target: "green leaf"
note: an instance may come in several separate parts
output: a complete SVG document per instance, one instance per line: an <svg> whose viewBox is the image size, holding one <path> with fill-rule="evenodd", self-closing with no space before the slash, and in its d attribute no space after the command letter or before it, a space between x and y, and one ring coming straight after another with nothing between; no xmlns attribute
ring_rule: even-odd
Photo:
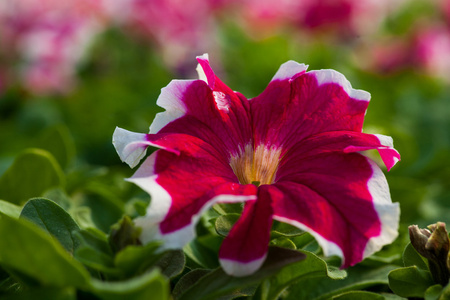
<svg viewBox="0 0 450 300"><path fill-rule="evenodd" d="M334 268L329 268L326 262L313 253L305 251L301 251L306 255L306 259L291 265L284 268L277 274L266 281L263 289L258 290L258 297L261 299L277 299L282 291L294 283L304 279L319 277L337 279L343 279L346 275L345 271ZM305 287L306 290L309 287Z"/></svg>
<svg viewBox="0 0 450 300"><path fill-rule="evenodd" d="M36 300L77 300L76 294L76 290L73 288L66 288L62 289L52 288L34 288L32 289L18 292L11 294L1 295L2 300L27 300L31 299Z"/></svg>
<svg viewBox="0 0 450 300"><path fill-rule="evenodd" d="M93 248L84 246L80 246L75 252L75 258L89 268L103 273L105 275L111 276L117 278L121 276L122 272L114 267L113 257L109 256L102 252L100 252Z"/></svg>
<svg viewBox="0 0 450 300"><path fill-rule="evenodd" d="M271 236L272 238L283 237L292 237L296 236L303 235L305 232L298 228L289 224L281 222L275 221L274 221L271 232Z"/></svg>
<svg viewBox="0 0 450 300"><path fill-rule="evenodd" d="M231 214L241 214L243 206L242 203L218 203L213 206L213 209L218 213L222 215Z"/></svg>
<svg viewBox="0 0 450 300"><path fill-rule="evenodd" d="M183 250L187 257L197 266L208 269L213 269L219 266L218 258L217 253L208 248L203 245L196 239L191 241L191 242L184 246Z"/></svg>
<svg viewBox="0 0 450 300"><path fill-rule="evenodd" d="M114 252L117 252L123 249L129 245L141 245L139 238L143 228L137 227L136 226L129 216L124 216L119 222L115 224L111 227L111 231L109 237L109 242Z"/></svg>
<svg viewBox="0 0 450 300"><path fill-rule="evenodd" d="M383 300L386 298L385 297L379 294L374 293L365 291L350 291L333 297L332 299L335 300L362 300L360 299L369 300Z"/></svg>
<svg viewBox="0 0 450 300"><path fill-rule="evenodd" d="M347 277L337 280L337 274L325 276L318 274L308 274L294 284L289 289L289 295L284 299L289 300L308 298L306 299L328 299L346 292L360 290L374 286L380 286L384 285L386 289L388 285L388 276L389 272L397 267L397 266L388 265L376 268L369 268L361 266L357 266L347 269ZM338 269L334 269L332 272L343 271ZM330 272L331 267L328 267ZM316 277L313 275L320 275Z"/></svg>
<svg viewBox="0 0 450 300"><path fill-rule="evenodd" d="M185 300L194 299L199 300L216 299L222 296L233 294L234 292L257 284L262 280L277 273L281 269L286 266L304 259L305 255L300 252L276 247L269 247L269 252L266 260L261 268L254 274L244 277L233 277L226 274L224 272L221 268L215 270L202 277L179 297L178 300Z"/></svg>
<svg viewBox="0 0 450 300"><path fill-rule="evenodd" d="M427 264L426 259L421 256L414 248L411 243L408 243L408 244L405 248L402 256L404 265L406 267L413 266L417 266L418 268L426 271L429 270Z"/></svg>
<svg viewBox="0 0 450 300"><path fill-rule="evenodd" d="M443 288L440 284L437 284L430 287L425 291L425 295L424 296L425 300L438 300L442 294Z"/></svg>
<svg viewBox="0 0 450 300"><path fill-rule="evenodd" d="M125 276L129 277L135 274L140 274L146 271L158 261L161 257L163 253L156 253L162 243L155 241L143 246L130 245L126 247L121 251L117 253L114 259L114 264L117 268L121 269Z"/></svg>
<svg viewBox="0 0 450 300"><path fill-rule="evenodd" d="M42 198L36 198L28 201L25 205L21 213L20 217L25 218L32 222L51 234L53 236L62 244L65 249L71 253L78 247L79 243L77 239L72 235L76 232L80 231L79 227L68 213L56 203L50 200Z"/></svg>
<svg viewBox="0 0 450 300"><path fill-rule="evenodd" d="M389 285L392 290L398 295L404 297L424 297L425 292L430 286L434 285L434 283L430 272L422 270L415 266L411 266L409 267L401 268L394 270L389 273Z"/></svg>
<svg viewBox="0 0 450 300"><path fill-rule="evenodd" d="M52 187L64 185L64 175L59 165L53 156L47 151L39 149L28 149L18 155L11 166L7 170L0 179L0 197L10 202L17 204L21 204L31 198L40 196L48 189Z"/></svg>
<svg viewBox="0 0 450 300"><path fill-rule="evenodd" d="M289 239L285 237L280 237L270 241L270 245L286 248L290 249L295 250L297 249L295 244Z"/></svg>
<svg viewBox="0 0 450 300"><path fill-rule="evenodd" d="M48 128L39 136L38 143L38 147L45 150L49 151L55 158L63 168L66 168L74 157L75 155L75 147L73 139L66 125L59 124Z"/></svg>
<svg viewBox="0 0 450 300"><path fill-rule="evenodd" d="M153 299L164 300L169 299L169 281L156 269L151 272L142 275L125 281L108 282L92 279L91 284L91 292L101 299L109 300L138 299Z"/></svg>
<svg viewBox="0 0 450 300"><path fill-rule="evenodd" d="M124 213L124 206L123 202L119 199L115 193L111 191L111 188L105 185L97 183L92 183L86 189L84 201L84 205L88 206L91 210L91 217L97 227L101 230L105 232L109 232L112 225L118 222L122 217Z"/></svg>
<svg viewBox="0 0 450 300"><path fill-rule="evenodd" d="M169 278L172 278L182 273L186 263L186 259L183 250L172 250L165 253L161 259L157 262L155 266L161 270L162 274Z"/></svg>
<svg viewBox="0 0 450 300"><path fill-rule="evenodd" d="M110 248L106 235L100 231L96 230L82 230L74 233L74 237L78 240L79 245L74 255L81 263L94 270L99 271L114 277L120 277L121 271L115 268L113 254Z"/></svg>
<svg viewBox="0 0 450 300"><path fill-rule="evenodd" d="M0 213L3 214L7 215L14 218L19 218L22 208L19 206L18 206L6 201L0 200Z"/></svg>
<svg viewBox="0 0 450 300"><path fill-rule="evenodd" d="M233 226L240 217L240 214L235 213L232 213L224 215L218 217L215 222L215 228L217 233L222 236L227 236Z"/></svg>
<svg viewBox="0 0 450 300"><path fill-rule="evenodd" d="M173 290L172 294L174 298L175 299L179 299L180 296L194 285L203 277L208 274L212 272L212 270L202 269L196 269L191 271L182 277L180 279L176 284Z"/></svg>
<svg viewBox="0 0 450 300"><path fill-rule="evenodd" d="M3 214L0 218L0 254L0 264L10 269L17 271L26 275L45 285L61 287L71 286L78 287L84 287L89 279L89 275L82 265L75 261L65 249L45 232L29 221L22 219L15 219Z"/></svg>

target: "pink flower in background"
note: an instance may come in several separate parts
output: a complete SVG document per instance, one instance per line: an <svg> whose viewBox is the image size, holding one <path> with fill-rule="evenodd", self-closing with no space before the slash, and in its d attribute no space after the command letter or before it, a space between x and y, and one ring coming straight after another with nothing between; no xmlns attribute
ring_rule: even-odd
<svg viewBox="0 0 450 300"><path fill-rule="evenodd" d="M425 72L431 75L445 80L450 82L450 27L442 26L433 26L428 28L421 27L415 35L413 50L414 60L415 64L422 67Z"/></svg>
<svg viewBox="0 0 450 300"><path fill-rule="evenodd" d="M381 40L375 41L374 45L367 46L370 59L365 60L369 62L369 68L384 73L390 73L402 70L413 70L419 73L424 73L436 78L439 78L445 81L450 81L450 29L442 24L433 24L418 22L408 36L396 36Z"/></svg>
<svg viewBox="0 0 450 300"><path fill-rule="evenodd" d="M73 0L67 1L45 0L4 0L0 5L0 40L5 51L14 53L19 64L19 75L27 88L34 92L41 93L65 91L71 87L74 78L77 65L84 55L89 45L100 30L101 8L100 2L95 0Z"/></svg>
<svg viewBox="0 0 450 300"><path fill-rule="evenodd" d="M129 25L128 29L134 28L146 34L157 43L156 44L160 49L164 60L167 65L171 67L177 67L188 58L202 49L210 49L216 46L217 42L214 31L215 26L214 17L214 11L220 8L222 4L218 1L214 1L192 0L188 2L180 0L122 0L108 4L114 18L120 23Z"/></svg>
<svg viewBox="0 0 450 300"><path fill-rule="evenodd" d="M343 267L354 265L396 238L399 218L399 206L391 201L388 186L383 173L375 163L360 152L371 149L377 149L389 170L400 158L389 137L362 133L362 127L370 96L367 92L353 89L343 75L333 70L322 70L306 72L307 66L290 61L282 65L263 93L251 100L239 93L234 92L217 78L205 56L198 57L200 80L174 80L164 89L156 103L167 110L156 115L148 134L135 133L119 128L114 131L113 142L121 159L134 168L144 156L148 146L161 148L145 159L135 174L129 179L151 195L151 201L146 216L136 219L136 224L144 229L140 239L145 243L155 239L163 239L165 248L181 248L195 237L195 225L204 211L216 203L245 202L242 215L223 242L219 255L221 265L229 275L243 276L256 272L265 260L268 248L272 220L286 222L311 233L318 241L326 255L337 255L343 258Z"/></svg>
<svg viewBox="0 0 450 300"><path fill-rule="evenodd" d="M268 28L273 30L273 28L289 26L301 31L309 32L313 34L320 32L330 33L339 37L346 37L370 33L376 30L386 15L398 7L401 0L390 1L388 0L304 0L300 1L286 0L246 0L239 3L236 7L244 11L243 18L249 28L256 32Z"/></svg>

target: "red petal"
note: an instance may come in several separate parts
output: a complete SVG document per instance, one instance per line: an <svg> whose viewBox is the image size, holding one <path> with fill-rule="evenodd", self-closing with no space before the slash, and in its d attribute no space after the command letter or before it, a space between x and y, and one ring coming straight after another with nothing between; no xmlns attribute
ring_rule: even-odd
<svg viewBox="0 0 450 300"><path fill-rule="evenodd" d="M243 213L223 242L219 254L220 262L226 273L235 276L245 276L254 273L263 263L267 254L269 240L270 238L270 230L272 223L272 211L270 190L267 189L268 186L261 186L258 190L258 199L254 201L247 201L244 207Z"/></svg>
<svg viewBox="0 0 450 300"><path fill-rule="evenodd" d="M394 228L398 225L399 212L397 205L391 203L389 192L383 173L365 157L357 153L345 154L334 153L311 157L294 166L297 171L285 176L282 180L271 187L278 189L283 194L283 198L274 198L274 218L288 223L311 232L322 246L326 255L338 255L344 258L343 268L359 262L366 256L380 249L382 245L392 241L396 236L396 231L385 230L386 226Z"/></svg>

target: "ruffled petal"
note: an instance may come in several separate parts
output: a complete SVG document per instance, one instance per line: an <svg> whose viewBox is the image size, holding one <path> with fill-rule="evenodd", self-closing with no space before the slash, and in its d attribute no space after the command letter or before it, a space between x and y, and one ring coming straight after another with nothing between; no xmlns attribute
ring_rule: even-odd
<svg viewBox="0 0 450 300"><path fill-rule="evenodd" d="M258 199L254 201L246 201L242 215L234 225L229 234L223 242L219 254L219 258L221 266L227 274L235 276L245 276L253 273L260 268L266 258L270 236L270 230L272 223L272 215L273 211L271 203L273 196L267 186L261 186L258 191Z"/></svg>
<svg viewBox="0 0 450 300"><path fill-rule="evenodd" d="M335 153L350 153L364 151L374 149L378 150L383 161L389 170L400 160L400 155L393 147L392 138L386 136L360 133L349 131L334 131L317 134L312 136L299 142L290 148L284 153L283 158L280 163L276 177L277 181L285 179L290 174L299 172L297 168L293 168L292 166L300 165L314 157L318 157Z"/></svg>
<svg viewBox="0 0 450 300"><path fill-rule="evenodd" d="M247 99L241 95L234 92L217 78L213 72L206 57L202 56L198 58L202 80L188 81L173 81L161 91L157 104L167 111L157 114L150 128L150 133L182 133L191 135L204 140L228 155L238 153L241 145L245 145L252 140L252 131L249 114L249 104Z"/></svg>
<svg viewBox="0 0 450 300"><path fill-rule="evenodd" d="M219 154L212 146L197 138L181 134L169 134L162 137L158 135L148 135L149 138L156 137L152 142L171 150L158 150L148 157L133 176L128 180L136 184L151 195L151 202L147 210L146 216L136 220L137 225L143 227L141 239L144 243L154 239L161 239L165 241L164 248L181 248L194 237L194 227L201 213L218 201L223 202L240 202L256 199L256 187L252 185L240 185L230 166L224 162Z"/></svg>
<svg viewBox="0 0 450 300"><path fill-rule="evenodd" d="M339 72L332 70L320 70L307 72L301 71L288 79L287 78L290 74L279 77L287 79L272 82L261 95L251 100L251 107L256 139L256 144L274 145L287 148L312 135L329 131L350 131L361 132L365 114L371 95L365 91L353 89L347 79Z"/></svg>
<svg viewBox="0 0 450 300"><path fill-rule="evenodd" d="M127 163L131 168L134 168L146 154L146 150L148 146L153 146L161 148L177 153L177 150L170 150L156 143L151 141L148 134L137 133L133 132L117 127L116 128L113 134L113 144L118 154L122 161Z"/></svg>
<svg viewBox="0 0 450 300"><path fill-rule="evenodd" d="M277 189L284 195L282 199L276 198L273 204L274 210L274 219L291 224L309 232L315 237L324 250L325 255L337 255L343 258L343 267L354 265L386 244L391 242L396 238L399 219L399 206L391 202L389 191L384 175L377 165L361 154L355 153L334 153L310 157L310 158L295 166L297 172L284 177L282 181L276 183L272 187Z"/></svg>

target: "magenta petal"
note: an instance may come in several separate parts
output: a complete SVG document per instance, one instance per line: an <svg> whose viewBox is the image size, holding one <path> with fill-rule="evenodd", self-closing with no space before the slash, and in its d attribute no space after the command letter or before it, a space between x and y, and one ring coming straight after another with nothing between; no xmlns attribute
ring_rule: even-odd
<svg viewBox="0 0 450 300"><path fill-rule="evenodd" d="M374 134L375 135L369 135L379 140L380 146L376 147L364 146L355 146L353 145L346 148L343 150L347 153L360 151L364 151L372 149L377 149L380 154L381 158L389 171L400 159L400 154L393 147L393 141L391 137L387 136Z"/></svg>
<svg viewBox="0 0 450 300"><path fill-rule="evenodd" d="M301 166L296 166L298 172L293 173L274 185L285 197L274 202L274 218L281 221L286 222L312 233L322 247L326 255L337 255L344 258L343 267L347 267L355 264L387 243L392 241L396 238L399 216L398 205L392 204L384 175L378 167L367 158L357 153L345 154L323 155L304 160Z"/></svg>
<svg viewBox="0 0 450 300"><path fill-rule="evenodd" d="M201 139L206 141L227 156L231 153L236 154L239 150L239 145L244 145L252 139L252 133L250 121L248 100L239 96L226 86L216 76L215 81L215 88L213 91L203 80L189 81L172 81L167 87L163 89L157 103L164 108L166 108L166 111L158 114L150 127L150 133L178 133L187 134Z"/></svg>
<svg viewBox="0 0 450 300"><path fill-rule="evenodd" d="M209 63L209 61L208 54L205 54L201 56L196 57L200 68L196 68L199 73L199 75L200 79L205 80L208 84L211 89L214 89L215 83L215 77L216 77Z"/></svg>
<svg viewBox="0 0 450 300"><path fill-rule="evenodd" d="M156 144L171 150L158 150L148 157L133 176L129 179L151 195L152 200L148 208L146 216L137 220L137 225L144 227L142 239L143 243L158 238L166 241L164 248L180 248L194 237L194 226L202 212L216 202L240 202L256 199L256 186L239 184L227 161L222 160L221 155L210 145L201 140L191 136L180 134L159 134L147 136Z"/></svg>
<svg viewBox="0 0 450 300"><path fill-rule="evenodd" d="M314 135L299 142L290 148L285 154L279 166L276 180L284 180L290 174L298 172L298 168L292 168L293 165L302 164L312 158L335 153L350 153L376 149L379 151L381 157L389 169L400 159L400 155L393 147L393 143L391 138L387 136L377 135L348 131L332 131Z"/></svg>
<svg viewBox="0 0 450 300"><path fill-rule="evenodd" d="M333 70L319 70L321 71L300 72L288 80L277 80L271 83L262 94L251 100L251 105L256 144L274 144L288 148L292 145L312 135L329 131L352 131L361 132L365 114L370 96L367 92L353 89L347 79L340 73Z"/></svg>
<svg viewBox="0 0 450 300"><path fill-rule="evenodd" d="M247 201L242 214L231 230L229 234L224 240L219 253L220 264L227 274L235 276L245 276L253 273L260 268L266 257L270 238L270 230L272 223L272 196L267 186L261 186L258 191L258 199L255 201Z"/></svg>

